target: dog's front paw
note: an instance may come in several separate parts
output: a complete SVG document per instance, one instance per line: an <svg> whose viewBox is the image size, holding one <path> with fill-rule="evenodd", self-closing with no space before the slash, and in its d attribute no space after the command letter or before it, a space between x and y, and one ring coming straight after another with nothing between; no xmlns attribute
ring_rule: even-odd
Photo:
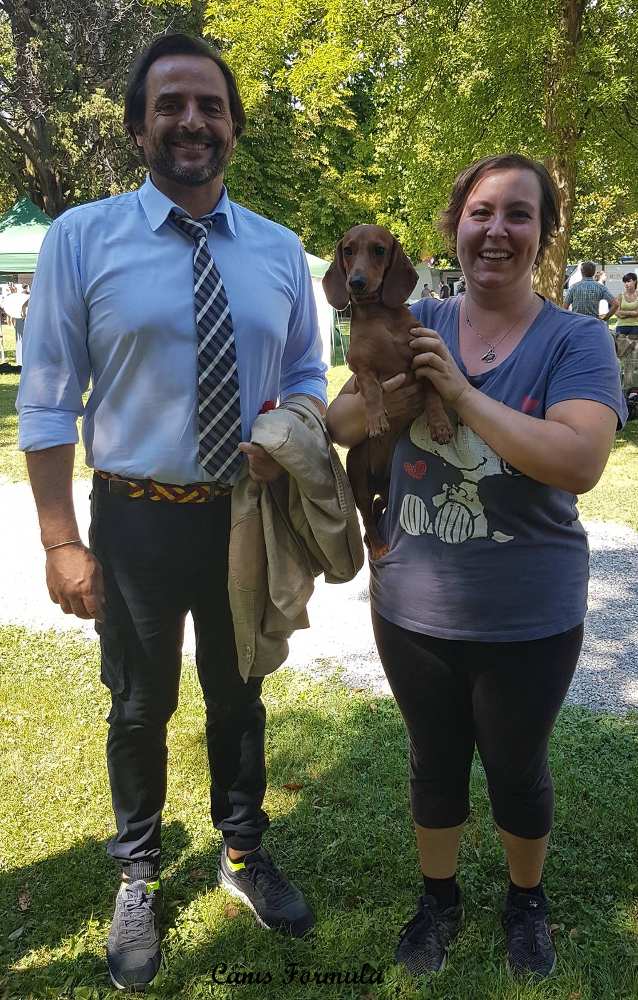
<svg viewBox="0 0 638 1000"><path fill-rule="evenodd" d="M444 444L449 442L453 437L453 430L448 418L442 418L440 419L436 419L429 422L429 427L432 438L439 444Z"/></svg>
<svg viewBox="0 0 638 1000"><path fill-rule="evenodd" d="M380 414L373 417L368 417L368 437L374 437L379 436L385 433L390 427L389 421L385 412L384 411Z"/></svg>

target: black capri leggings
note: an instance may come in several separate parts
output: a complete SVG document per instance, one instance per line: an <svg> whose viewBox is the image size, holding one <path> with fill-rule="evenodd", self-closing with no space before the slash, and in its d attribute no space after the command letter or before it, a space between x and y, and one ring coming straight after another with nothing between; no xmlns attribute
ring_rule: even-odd
<svg viewBox="0 0 638 1000"><path fill-rule="evenodd" d="M499 827L516 836L533 839L545 836L551 829L553 814L553 787L547 759L550 734L578 662L583 636L582 624L564 633L532 641L490 643L440 639L400 628L373 612L373 625L381 662L405 722L410 742L410 793L412 817L419 826L442 829L463 823L469 815L469 776L475 745L485 768L494 818Z"/></svg>

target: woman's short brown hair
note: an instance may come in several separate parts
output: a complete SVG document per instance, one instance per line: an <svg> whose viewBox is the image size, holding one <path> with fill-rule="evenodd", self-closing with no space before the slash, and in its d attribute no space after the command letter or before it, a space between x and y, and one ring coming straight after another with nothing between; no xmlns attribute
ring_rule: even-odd
<svg viewBox="0 0 638 1000"><path fill-rule="evenodd" d="M542 163L519 154L503 154L483 158L469 165L457 176L452 189L447 207L441 214L438 228L455 244L460 218L468 196L478 183L487 173L499 170L520 169L530 171L536 175L539 181L541 192L541 230L537 262L539 262L560 228L560 219L559 194L553 179Z"/></svg>

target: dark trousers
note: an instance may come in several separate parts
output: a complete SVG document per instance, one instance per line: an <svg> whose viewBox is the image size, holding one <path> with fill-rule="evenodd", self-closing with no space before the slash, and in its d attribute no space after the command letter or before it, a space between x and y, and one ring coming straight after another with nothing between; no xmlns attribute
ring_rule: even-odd
<svg viewBox="0 0 638 1000"><path fill-rule="evenodd" d="M582 645L583 625L561 634L533 641L490 643L440 639L401 628L373 612L373 627L382 664L407 728L410 742L410 793L413 819L425 828L446 828L462 824L468 818L470 769L476 746L484 764L495 822L505 831L522 838L535 839L545 836L551 830L554 800L552 780L548 765L548 746L553 726L572 679Z"/></svg>
<svg viewBox="0 0 638 1000"><path fill-rule="evenodd" d="M269 821L262 807L266 784L264 751L265 711L261 698L261 679L251 679L245 684L239 675L227 588L230 500L229 495L205 504L173 504L110 495L107 482L95 477L91 503L91 548L103 566L106 596L105 621L98 624L102 656L102 680L111 691L112 705L108 720L107 760L117 832L108 845L109 854L124 866L139 862L159 870L161 816L166 794L166 726L177 706L185 616L190 610L195 623L197 671L206 706L206 736L211 778L211 817L230 847L248 850L258 846Z"/></svg>

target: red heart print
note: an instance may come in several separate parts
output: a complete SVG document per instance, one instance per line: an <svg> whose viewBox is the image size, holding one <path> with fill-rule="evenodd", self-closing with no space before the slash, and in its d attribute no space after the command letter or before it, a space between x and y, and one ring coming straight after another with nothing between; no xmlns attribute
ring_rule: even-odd
<svg viewBox="0 0 638 1000"><path fill-rule="evenodd" d="M414 464L407 462L404 463L404 471L412 478L419 480L425 476L427 469L427 465L425 461L421 460L417 460Z"/></svg>

